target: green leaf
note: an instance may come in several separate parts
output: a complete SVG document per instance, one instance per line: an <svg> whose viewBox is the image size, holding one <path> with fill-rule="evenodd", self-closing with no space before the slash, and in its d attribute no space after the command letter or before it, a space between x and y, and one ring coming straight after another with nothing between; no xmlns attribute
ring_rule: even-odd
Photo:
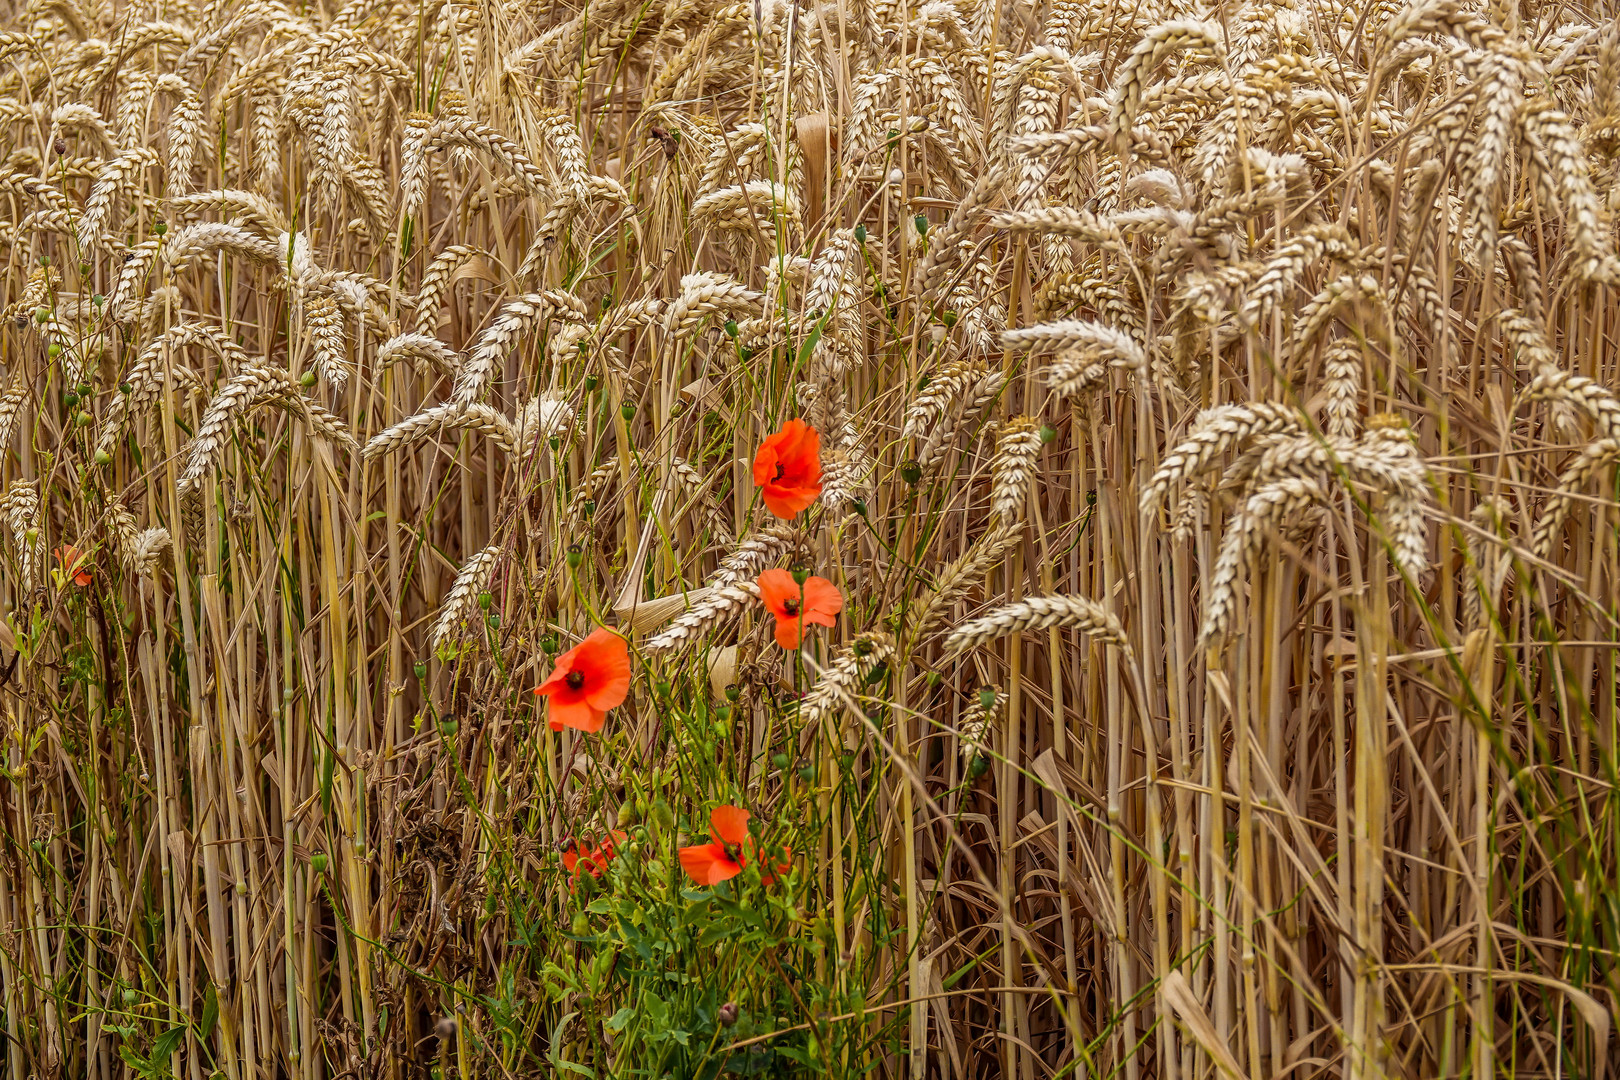
<svg viewBox="0 0 1620 1080"><path fill-rule="evenodd" d="M620 1008L610 1019L605 1022L605 1026L610 1030L616 1032L622 1031L634 1016L634 1010L628 1006Z"/></svg>
<svg viewBox="0 0 1620 1080"><path fill-rule="evenodd" d="M206 989L202 1016L198 1034L199 1040L205 1040L210 1037L217 1023L219 1011L217 994L214 986L211 982Z"/></svg>
<svg viewBox="0 0 1620 1080"><path fill-rule="evenodd" d="M167 1072L167 1059L173 1054L185 1037L186 1031L185 1026L178 1026L168 1030L158 1037L154 1042L150 1060L154 1065L162 1068Z"/></svg>

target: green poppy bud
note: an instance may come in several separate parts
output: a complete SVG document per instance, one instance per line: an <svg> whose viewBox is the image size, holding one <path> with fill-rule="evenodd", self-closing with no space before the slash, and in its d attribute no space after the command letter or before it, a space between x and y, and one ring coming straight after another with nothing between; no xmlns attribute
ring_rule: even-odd
<svg viewBox="0 0 1620 1080"><path fill-rule="evenodd" d="M925 215L919 214L914 217L914 225L919 235L925 238L928 230L929 223Z"/></svg>
<svg viewBox="0 0 1620 1080"><path fill-rule="evenodd" d="M318 875L324 874L327 869L329 860L327 855L323 853L317 852L310 855L309 861L311 869Z"/></svg>
<svg viewBox="0 0 1620 1080"><path fill-rule="evenodd" d="M599 383L599 376L592 374L586 376L584 380L584 388L586 392L591 392L595 391Z"/></svg>
<svg viewBox="0 0 1620 1080"><path fill-rule="evenodd" d="M938 670L927 672L926 681L928 687L933 688L940 686L943 680L942 674Z"/></svg>
<svg viewBox="0 0 1620 1080"><path fill-rule="evenodd" d="M858 243L864 244L867 239L867 230L863 224L859 224L853 229L853 234Z"/></svg>
<svg viewBox="0 0 1620 1080"><path fill-rule="evenodd" d="M779 752L772 756L771 760L774 767L779 770L784 770L788 768L791 760L787 754Z"/></svg>
<svg viewBox="0 0 1620 1080"><path fill-rule="evenodd" d="M741 692L739 687L734 684L726 687L725 692L725 696L727 700L733 703L737 702L740 698Z"/></svg>
<svg viewBox="0 0 1620 1080"><path fill-rule="evenodd" d="M34 316L37 323L42 325L49 321L50 315L50 310L42 306L35 309Z"/></svg>
<svg viewBox="0 0 1620 1080"><path fill-rule="evenodd" d="M126 1006L132 1006L138 1001L138 994L135 989L126 987L122 992L122 997L123 1001Z"/></svg>
<svg viewBox="0 0 1620 1080"><path fill-rule="evenodd" d="M163 222L160 221L153 224L152 229L153 234L159 236L166 234L167 230L167 225Z"/></svg>
<svg viewBox="0 0 1620 1080"><path fill-rule="evenodd" d="M738 336L739 331L737 323L731 319L727 319L724 325L724 330L727 336L735 340Z"/></svg>
<svg viewBox="0 0 1620 1080"><path fill-rule="evenodd" d="M486 618L488 625L492 628L498 629L500 625L500 612L490 612Z"/></svg>
<svg viewBox="0 0 1620 1080"><path fill-rule="evenodd" d="M589 517L593 515L596 509L596 504L594 500L590 499L584 499L581 504L581 511L584 516Z"/></svg>
<svg viewBox="0 0 1620 1080"><path fill-rule="evenodd" d="M421 661L416 661L413 668L416 679L420 681L425 679L428 671L426 662Z"/></svg>
<svg viewBox="0 0 1620 1080"><path fill-rule="evenodd" d="M920 481L922 473L920 465L916 460L912 459L902 463L900 471L902 479L909 485L915 485Z"/></svg>
<svg viewBox="0 0 1620 1080"><path fill-rule="evenodd" d="M853 646L853 650L856 656L861 657L865 657L871 654L873 646L870 640L862 638L857 640Z"/></svg>
<svg viewBox="0 0 1620 1080"><path fill-rule="evenodd" d="M61 355L62 349L61 345L56 342L51 342L47 347L47 356L53 359Z"/></svg>
<svg viewBox="0 0 1620 1080"><path fill-rule="evenodd" d="M300 384L306 388L313 387L317 380L317 376L313 370L309 370L302 373L299 380Z"/></svg>
<svg viewBox="0 0 1620 1080"><path fill-rule="evenodd" d="M953 311L946 311L942 313L941 320L945 327L948 329L954 326L958 320L958 315Z"/></svg>
<svg viewBox="0 0 1620 1080"><path fill-rule="evenodd" d="M487 612L491 607L493 598L491 593L488 590L479 592L477 599L478 604L481 609Z"/></svg>
<svg viewBox="0 0 1620 1080"><path fill-rule="evenodd" d="M79 404L79 397L76 393L69 391L63 395L63 403L66 408L73 409Z"/></svg>
<svg viewBox="0 0 1620 1080"><path fill-rule="evenodd" d="M801 586L805 584L810 575L808 571L801 567L794 567L791 571L791 575L795 583Z"/></svg>
<svg viewBox="0 0 1620 1080"><path fill-rule="evenodd" d="M79 426L84 427L88 426L93 423L93 418L91 414L85 411L80 411L77 415L76 419Z"/></svg>
<svg viewBox="0 0 1620 1080"><path fill-rule="evenodd" d="M541 639L540 644L542 651L549 655L554 655L558 649L558 643L555 637L551 635L547 635Z"/></svg>
<svg viewBox="0 0 1620 1080"><path fill-rule="evenodd" d="M989 771L990 762L983 754L973 756L968 768L968 775L970 779L977 779L985 775Z"/></svg>
<svg viewBox="0 0 1620 1080"><path fill-rule="evenodd" d="M978 697L981 708L988 711L994 708L996 701L997 693L994 687L984 687L979 690Z"/></svg>
<svg viewBox="0 0 1620 1080"><path fill-rule="evenodd" d="M634 418L637 408L635 404L631 402L626 402L621 405L620 411L621 416L624 420L628 421Z"/></svg>
<svg viewBox="0 0 1620 1080"><path fill-rule="evenodd" d="M810 784L814 782L816 778L816 770L814 766L810 765L805 765L799 769L798 774L799 779L805 784Z"/></svg>
<svg viewBox="0 0 1620 1080"><path fill-rule="evenodd" d="M452 737L457 734L459 727L458 721L454 718L446 718L440 722L440 730L445 737Z"/></svg>
<svg viewBox="0 0 1620 1080"><path fill-rule="evenodd" d="M1055 440L1056 436L1055 428L1049 424L1043 424L1040 429L1039 433L1042 444L1050 444Z"/></svg>
<svg viewBox="0 0 1620 1080"><path fill-rule="evenodd" d="M127 395L131 394L133 390L133 385L128 382L123 382L119 384L119 389L122 394Z"/></svg>
<svg viewBox="0 0 1620 1080"><path fill-rule="evenodd" d="M582 562L582 550L580 544L573 544L568 547L566 556L567 564L571 569L578 569Z"/></svg>
<svg viewBox="0 0 1620 1080"><path fill-rule="evenodd" d="M96 450L94 457L96 464L104 466L110 464L112 460L111 454L104 450Z"/></svg>

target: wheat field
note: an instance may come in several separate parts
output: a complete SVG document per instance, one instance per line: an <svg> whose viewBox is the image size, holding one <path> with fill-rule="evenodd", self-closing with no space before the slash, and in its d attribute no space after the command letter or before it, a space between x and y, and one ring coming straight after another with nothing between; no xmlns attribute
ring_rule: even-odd
<svg viewBox="0 0 1620 1080"><path fill-rule="evenodd" d="M1620 993L1620 253L1620 23L1613 2L1413 0L834 0L336 3L32 0L0 18L0 1022L8 1078L267 1080L788 1077L1249 1080L1607 1076L1620 1065L1612 1024Z"/></svg>

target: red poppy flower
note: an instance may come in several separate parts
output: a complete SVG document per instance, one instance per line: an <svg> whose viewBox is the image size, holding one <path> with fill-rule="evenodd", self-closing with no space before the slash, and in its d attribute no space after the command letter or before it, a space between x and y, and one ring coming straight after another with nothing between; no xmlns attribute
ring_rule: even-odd
<svg viewBox="0 0 1620 1080"><path fill-rule="evenodd" d="M778 518L789 519L808 507L820 495L822 470L819 455L819 434L801 419L793 419L784 424L780 430L766 438L757 452L753 466L754 483L761 489L766 507Z"/></svg>
<svg viewBox="0 0 1620 1080"><path fill-rule="evenodd" d="M809 577L801 587L785 569L771 569L761 574L757 581L761 598L776 620L775 634L778 645L791 651L801 646L803 625L835 626L835 616L842 610L843 600L840 592L831 582L819 577Z"/></svg>
<svg viewBox="0 0 1620 1080"><path fill-rule="evenodd" d="M588 872L594 879L600 877L616 854L616 845L622 844L627 838L627 833L621 830L612 830L608 838L599 845L584 851L579 850L577 843L563 854L563 865L576 885L581 872Z"/></svg>
<svg viewBox="0 0 1620 1080"><path fill-rule="evenodd" d="M628 694L631 671L627 645L622 637L605 628L599 628L578 645L559 656L549 676L534 692L549 697L549 725L555 732L569 726L592 734L603 727L607 711L623 703Z"/></svg>
<svg viewBox="0 0 1620 1080"><path fill-rule="evenodd" d="M88 586L93 579L85 555L78 549L71 545L64 545L57 548L54 554L58 560L65 575L70 575L75 585L82 587Z"/></svg>
<svg viewBox="0 0 1620 1080"><path fill-rule="evenodd" d="M711 843L680 848L679 857L683 868L698 885L714 885L730 879L740 873L745 865L744 847L749 840L746 826L750 816L746 810L730 805L717 806L711 813L710 822Z"/></svg>
<svg viewBox="0 0 1620 1080"><path fill-rule="evenodd" d="M735 806L722 805L711 811L710 824L711 843L680 848L679 857L683 869L699 885L712 886L737 876L756 854L755 844L747 832L748 812ZM772 868L762 867L762 881L767 884L788 872L791 862L782 862ZM793 857L789 847L785 852L788 861Z"/></svg>

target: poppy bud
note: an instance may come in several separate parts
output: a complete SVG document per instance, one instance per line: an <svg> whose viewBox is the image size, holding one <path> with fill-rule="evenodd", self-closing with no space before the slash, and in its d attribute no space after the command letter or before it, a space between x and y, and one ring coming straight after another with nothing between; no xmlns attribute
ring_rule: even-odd
<svg viewBox="0 0 1620 1080"><path fill-rule="evenodd" d="M958 319L957 314L953 311L944 311L940 319L947 329L954 326Z"/></svg>
<svg viewBox="0 0 1620 1080"><path fill-rule="evenodd" d="M808 570L801 567L795 567L791 572L794 582L799 585L803 586L810 576Z"/></svg>
<svg viewBox="0 0 1620 1080"><path fill-rule="evenodd" d="M658 696L662 698L667 698L671 692L671 684L666 680L658 680L655 686L655 690Z"/></svg>
<svg viewBox="0 0 1620 1080"><path fill-rule="evenodd" d="M621 405L620 412L623 419L627 421L634 418L636 411L636 405L631 402L626 402Z"/></svg>
<svg viewBox="0 0 1620 1080"><path fill-rule="evenodd" d="M737 323L732 319L727 319L724 325L724 330L727 336L734 340L738 337L739 331Z"/></svg>
<svg viewBox="0 0 1620 1080"><path fill-rule="evenodd" d="M138 1001L138 993L132 988L125 988L122 992L123 1001L126 1006L132 1006Z"/></svg>
<svg viewBox="0 0 1620 1080"><path fill-rule="evenodd" d="M995 707L997 693L993 687L982 687L979 692L979 701L980 705L986 712Z"/></svg>
<svg viewBox="0 0 1620 1080"><path fill-rule="evenodd" d="M427 674L427 666L425 662L417 661L414 665L414 674L419 681L425 679Z"/></svg>
<svg viewBox="0 0 1620 1080"><path fill-rule="evenodd" d="M867 674L864 681L869 685L874 685L880 682L887 677L888 671L886 662L878 662Z"/></svg>
<svg viewBox="0 0 1620 1080"><path fill-rule="evenodd" d="M909 485L916 485L921 479L921 466L914 458L902 464L900 470L902 479Z"/></svg>
<svg viewBox="0 0 1620 1080"><path fill-rule="evenodd" d="M65 140L58 138L53 145L53 149L57 156L63 156L67 153L68 147Z"/></svg>
<svg viewBox="0 0 1620 1080"><path fill-rule="evenodd" d="M88 277L91 272L91 268L90 264L86 262L82 262L79 267L80 277Z"/></svg>
<svg viewBox="0 0 1620 1080"><path fill-rule="evenodd" d="M576 569L581 565L582 559L582 550L580 544L573 544L568 547L566 556L568 566L572 569Z"/></svg>
<svg viewBox="0 0 1620 1080"><path fill-rule="evenodd" d="M739 359L746 361L750 359L754 354L752 349L739 346L738 351Z"/></svg>
<svg viewBox="0 0 1620 1080"><path fill-rule="evenodd" d="M325 873L329 861L327 855L323 853L317 852L311 855L309 861L311 869L318 875Z"/></svg>
<svg viewBox="0 0 1620 1080"><path fill-rule="evenodd" d="M112 459L111 454L104 450L97 450L94 456L95 460L98 465L106 465L111 463Z"/></svg>
<svg viewBox="0 0 1620 1080"><path fill-rule="evenodd" d="M915 216L914 221L914 225L919 235L925 238L927 233L929 224L925 215L920 214Z"/></svg>
<svg viewBox="0 0 1620 1080"><path fill-rule="evenodd" d="M1055 440L1056 436L1055 428L1048 424L1043 424L1039 431L1040 440L1044 444L1049 444Z"/></svg>
<svg viewBox="0 0 1620 1080"><path fill-rule="evenodd" d="M779 770L784 770L790 765L790 759L788 755L784 753L778 752L772 756L771 760L774 767Z"/></svg>
<svg viewBox="0 0 1620 1080"><path fill-rule="evenodd" d="M853 234L858 243L865 244L867 237L867 231L864 225L856 225L853 231Z"/></svg>
<svg viewBox="0 0 1620 1080"><path fill-rule="evenodd" d="M37 323L42 324L46 323L50 317L50 310L42 306L35 309L34 316Z"/></svg>
<svg viewBox="0 0 1620 1080"><path fill-rule="evenodd" d="M806 784L813 783L816 777L816 771L814 765L805 765L799 770L798 775L801 781Z"/></svg>
<svg viewBox="0 0 1620 1080"><path fill-rule="evenodd" d="M989 761L983 754L973 756L968 768L968 775L970 779L977 779L983 776L988 772L990 765Z"/></svg>
<svg viewBox="0 0 1620 1080"><path fill-rule="evenodd" d="M76 388L77 393L82 397L87 397L93 392L93 387L87 383L80 383Z"/></svg>
<svg viewBox="0 0 1620 1080"><path fill-rule="evenodd" d="M584 383L584 388L586 392L593 392L597 387L599 383L599 377L593 374L585 376Z"/></svg>
<svg viewBox="0 0 1620 1080"><path fill-rule="evenodd" d="M60 344L56 342L52 342L47 347L47 355L52 358L55 358L61 354L62 348Z"/></svg>
<svg viewBox="0 0 1620 1080"><path fill-rule="evenodd" d="M650 818L653 825L658 829L666 832L673 829L675 822L674 812L665 799L657 798L651 808Z"/></svg>
<svg viewBox="0 0 1620 1080"><path fill-rule="evenodd" d="M152 227L152 231L154 235L161 236L165 234L167 230L167 225L163 222L156 222Z"/></svg>
<svg viewBox="0 0 1620 1080"><path fill-rule="evenodd" d="M500 616L499 612L490 612L487 616L487 623L492 628L498 628L500 624Z"/></svg>
<svg viewBox="0 0 1620 1080"><path fill-rule="evenodd" d="M927 685L931 688L937 688L942 682L942 674L938 671L929 671L926 677Z"/></svg>
<svg viewBox="0 0 1620 1080"><path fill-rule="evenodd" d="M723 734L732 714L729 706L720 706L715 709L714 714L717 729Z"/></svg>
<svg viewBox="0 0 1620 1080"><path fill-rule="evenodd" d="M739 1013L739 1006L734 1002L725 1002L718 1011L718 1020L722 1027L729 1028L736 1024Z"/></svg>
<svg viewBox="0 0 1620 1080"><path fill-rule="evenodd" d="M735 703L740 699L741 692L739 687L734 684L726 687L725 692L725 696L728 701Z"/></svg>
<svg viewBox="0 0 1620 1080"><path fill-rule="evenodd" d="M47 255L41 255L38 260L40 267L48 267L51 263L51 258Z"/></svg>
<svg viewBox="0 0 1620 1080"><path fill-rule="evenodd" d="M856 656L863 657L870 655L873 648L871 641L864 639L858 639L853 646L853 650Z"/></svg>
<svg viewBox="0 0 1620 1080"><path fill-rule="evenodd" d="M481 591L478 595L477 601L480 608L486 611L490 609L492 602L492 594L487 591Z"/></svg>
<svg viewBox="0 0 1620 1080"><path fill-rule="evenodd" d="M81 411L77 414L76 421L81 427L88 426L93 422L93 417L87 412Z"/></svg>
<svg viewBox="0 0 1620 1080"><path fill-rule="evenodd" d="M99 309L105 303L105 297L101 294L97 293L92 296L91 301L94 306Z"/></svg>
<svg viewBox="0 0 1620 1080"><path fill-rule="evenodd" d="M555 452L560 448L560 438L556 436L549 437L548 443L551 450Z"/></svg>
<svg viewBox="0 0 1620 1080"><path fill-rule="evenodd" d="M312 370L308 370L301 375L299 381L302 386L307 388L315 385L316 379L316 373Z"/></svg>
<svg viewBox="0 0 1620 1080"><path fill-rule="evenodd" d="M596 507L595 501L591 499L584 499L581 504L581 510L583 515L588 517L594 514Z"/></svg>
<svg viewBox="0 0 1620 1080"><path fill-rule="evenodd" d="M543 651L548 655L552 655L556 653L558 646L558 642L554 636L548 635L541 639L540 644Z"/></svg>
<svg viewBox="0 0 1620 1080"><path fill-rule="evenodd" d="M863 499L856 498L851 500L850 503L853 512L864 518L867 514L867 505Z"/></svg>
<svg viewBox="0 0 1620 1080"><path fill-rule="evenodd" d="M66 408L71 409L75 408L79 402L79 398L77 394L71 391L64 394L63 399L63 403Z"/></svg>
<svg viewBox="0 0 1620 1080"><path fill-rule="evenodd" d="M453 717L442 720L440 724L440 729L443 735L447 737L451 737L455 736L459 727L458 723Z"/></svg>
<svg viewBox="0 0 1620 1080"><path fill-rule="evenodd" d="M896 146L900 137L900 133L898 129L892 128L887 131L888 143L891 149Z"/></svg>
<svg viewBox="0 0 1620 1080"><path fill-rule="evenodd" d="M119 389L122 394L127 395L131 394L133 390L133 385L127 381L119 384Z"/></svg>

